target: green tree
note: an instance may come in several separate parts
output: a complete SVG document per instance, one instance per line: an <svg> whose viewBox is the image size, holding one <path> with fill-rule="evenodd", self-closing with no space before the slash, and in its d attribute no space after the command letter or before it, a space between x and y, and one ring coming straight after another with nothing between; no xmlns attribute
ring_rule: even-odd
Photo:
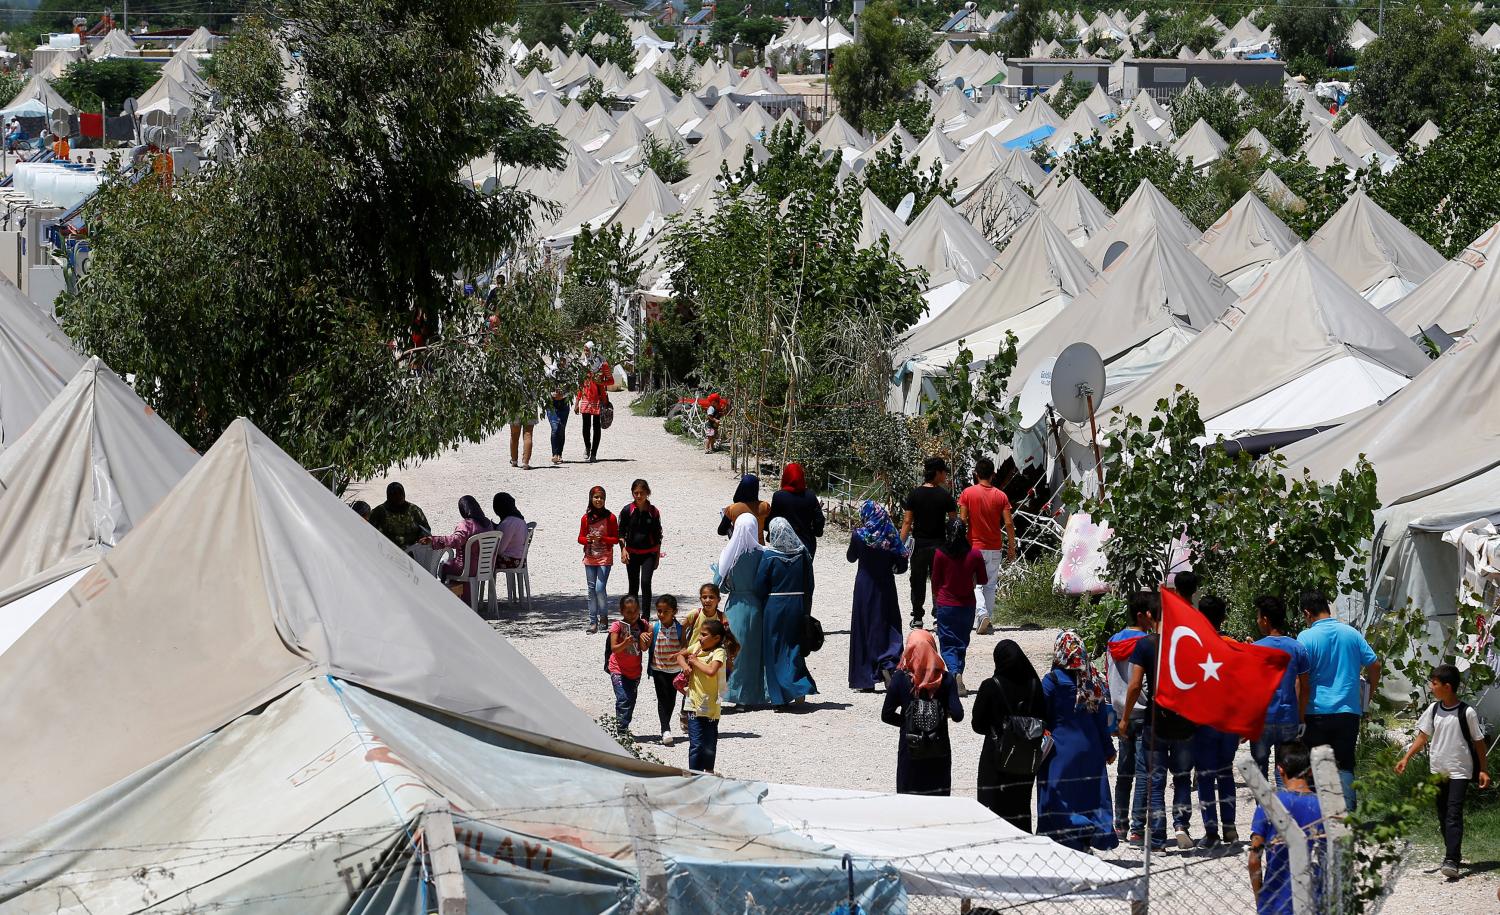
<svg viewBox="0 0 1500 915"><path fill-rule="evenodd" d="M1182 48L1198 51L1207 48L1213 48L1221 36L1214 28L1204 23L1205 14L1202 8L1193 8L1191 12L1174 15L1159 11L1150 13L1144 25L1146 33L1151 35L1151 53L1156 56L1171 58L1176 56Z"/></svg>
<svg viewBox="0 0 1500 915"><path fill-rule="evenodd" d="M1003 24L997 39L997 51L1007 58L1023 58L1031 56L1033 47L1042 37L1042 25L1048 5L1042 0L1022 0L1015 8L1015 14Z"/></svg>
<svg viewBox="0 0 1500 915"><path fill-rule="evenodd" d="M73 62L61 77L53 81L53 86L69 103L82 110L97 113L102 103L110 114L118 114L126 98L138 98L161 77L160 67L144 60L119 58L95 61L86 58Z"/></svg>
<svg viewBox="0 0 1500 915"><path fill-rule="evenodd" d="M754 48L757 53L757 59L763 61L766 46L784 31L785 24L782 20L766 15L762 15L741 20L737 34L737 40Z"/></svg>
<svg viewBox="0 0 1500 915"><path fill-rule="evenodd" d="M686 179L689 175L684 146L677 143L665 142L654 135L647 135L642 143L640 170L642 174L647 168L654 172L659 179L668 184L674 184Z"/></svg>
<svg viewBox="0 0 1500 915"><path fill-rule="evenodd" d="M547 46L556 47L565 52L569 50L571 37L564 29L571 24L570 6L562 3L526 3L518 5L518 38L527 48L533 48L539 43Z"/></svg>
<svg viewBox="0 0 1500 915"><path fill-rule="evenodd" d="M1109 141L1101 140L1076 146L1065 155L1056 166L1060 180L1074 175L1111 211L1117 211L1143 180L1149 180L1194 223L1200 226L1210 225L1227 207L1219 208L1217 199L1210 199L1206 184L1200 176L1166 149L1154 146L1132 148L1133 137L1128 129Z"/></svg>
<svg viewBox="0 0 1500 915"><path fill-rule="evenodd" d="M698 87L698 81L696 75L696 68L688 60L684 59L673 66L657 71L657 77L670 91L679 96L695 92Z"/></svg>
<svg viewBox="0 0 1500 915"><path fill-rule="evenodd" d="M932 377L933 395L927 400L924 416L928 430L940 442L954 480L971 480L975 460L1009 447L1020 424L1020 413L1016 398L1006 396L1007 385L1016 363L1018 339L1008 331L1005 342L994 356L979 364L961 339L958 343L959 350L942 374Z"/></svg>
<svg viewBox="0 0 1500 915"><path fill-rule="evenodd" d="M549 271L519 261L488 302L465 292L461 281L489 271L521 245L537 200L510 188L485 197L456 179L463 165L482 155L527 168L560 168L563 151L553 130L533 125L518 100L488 92L488 79L504 55L488 38L515 10L499 0L281 0L271 20L250 21L218 56L216 77L225 110L226 144L235 154L168 187L153 181L108 183L84 211L94 249L90 269L58 303L68 334L123 375L134 375L136 389L191 445L205 450L234 418L246 415L307 467L333 466L345 478L371 475L401 461L434 455L459 442L481 439L521 408L567 341L553 307L555 283ZM277 36L296 34L304 90L293 106L285 86ZM433 124L464 124L464 130L434 131Z"/></svg>
<svg viewBox="0 0 1500 915"><path fill-rule="evenodd" d="M1470 24L1466 13L1443 6L1415 4L1388 9L1384 34L1362 50L1349 105L1383 135L1400 139L1411 135L1426 119L1444 125L1457 121L1484 86L1490 63L1469 41Z"/></svg>
<svg viewBox="0 0 1500 915"><path fill-rule="evenodd" d="M1245 123L1245 111L1239 97L1227 88L1214 88L1191 86L1173 99L1171 107L1172 130L1178 136L1182 136L1201 118L1231 145L1235 143L1249 130Z"/></svg>
<svg viewBox="0 0 1500 915"><path fill-rule="evenodd" d="M935 162L926 172L919 170L915 157L905 157L901 142L898 138L892 145L880 151L860 174L860 180L888 207L894 209L908 192L914 195L913 213L920 213L934 197L942 196L951 204L956 185L954 180L943 181L941 164Z"/></svg>
<svg viewBox="0 0 1500 915"><path fill-rule="evenodd" d="M612 62L627 74L632 74L635 62L635 50L630 38L628 28L619 13L608 4L600 3L579 23L575 40L578 49L599 63ZM601 35L604 40L596 41Z"/></svg>
<svg viewBox="0 0 1500 915"><path fill-rule="evenodd" d="M1065 75L1062 80L1062 84L1049 101L1052 108L1062 117L1066 118L1091 94L1094 88L1094 83L1076 79L1070 74Z"/></svg>
<svg viewBox="0 0 1500 915"><path fill-rule="evenodd" d="M1294 160L1277 162L1269 167L1300 200L1300 204L1289 207L1278 201L1267 200L1268 206L1295 232L1304 239L1308 238L1326 223L1348 199L1351 186L1342 171L1335 169L1321 171L1310 164L1303 155Z"/></svg>
<svg viewBox="0 0 1500 915"><path fill-rule="evenodd" d="M868 130L881 110L908 99L912 89L919 80L935 81L931 33L919 24L897 22L897 6L888 0L869 5L861 18L859 40L840 51L830 75L830 88L840 103L840 114L857 127Z"/></svg>
<svg viewBox="0 0 1500 915"><path fill-rule="evenodd" d="M555 68L552 60L545 54L538 51L532 51L527 53L517 65L517 72L524 76L534 71L540 71L543 75L550 72Z"/></svg>
<svg viewBox="0 0 1500 915"><path fill-rule="evenodd" d="M1283 60L1288 61L1291 72L1315 78L1331 67L1341 65L1352 57L1347 44L1348 21L1343 8L1335 5L1312 5L1289 0L1282 0L1271 8L1270 17L1279 54Z"/></svg>

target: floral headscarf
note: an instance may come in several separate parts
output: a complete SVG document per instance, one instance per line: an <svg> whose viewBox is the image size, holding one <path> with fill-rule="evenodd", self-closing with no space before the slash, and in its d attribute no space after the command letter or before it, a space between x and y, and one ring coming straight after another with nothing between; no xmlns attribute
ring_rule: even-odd
<svg viewBox="0 0 1500 915"><path fill-rule="evenodd" d="M775 551L790 557L795 556L804 551L805 547L786 518L779 517L771 520L767 535L767 547Z"/></svg>
<svg viewBox="0 0 1500 915"><path fill-rule="evenodd" d="M1077 685L1075 708L1082 705L1090 712L1096 711L1102 703L1108 699L1108 689L1106 681L1089 663L1088 655L1083 638L1077 631L1069 629L1059 633L1054 644L1054 667L1072 673Z"/></svg>
<svg viewBox="0 0 1500 915"><path fill-rule="evenodd" d="M900 557L908 556L907 548L885 507L871 500L866 500L861 507L860 513L861 523L854 535L871 548L888 552Z"/></svg>

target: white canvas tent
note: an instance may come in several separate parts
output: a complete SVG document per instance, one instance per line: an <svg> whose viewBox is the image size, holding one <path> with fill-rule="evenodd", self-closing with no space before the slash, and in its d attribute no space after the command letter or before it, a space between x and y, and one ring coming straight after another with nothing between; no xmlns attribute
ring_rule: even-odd
<svg viewBox="0 0 1500 915"><path fill-rule="evenodd" d="M1386 315L1408 335L1415 336L1435 325L1451 336L1459 336L1483 319L1486 314L1500 311L1500 224L1496 223L1453 259L1447 262L1408 294L1387 308Z"/></svg>
<svg viewBox="0 0 1500 915"><path fill-rule="evenodd" d="M1093 238L1106 230L1114 217L1107 209L1075 176L1070 176L1063 185L1054 192L1039 199L1041 208L1058 228L1066 234L1074 245L1081 249Z"/></svg>
<svg viewBox="0 0 1500 915"><path fill-rule="evenodd" d="M938 195L909 224L894 253L909 268L924 268L927 272L926 294L928 309L922 321L930 320L947 308L960 293L976 280L996 257L998 250L974 227Z"/></svg>
<svg viewBox="0 0 1500 915"><path fill-rule="evenodd" d="M1148 180L1142 180L1103 231L1093 236L1083 248L1084 255L1094 266L1103 268L1108 254L1116 243L1132 245L1148 233L1154 231L1186 248L1196 244L1203 234Z"/></svg>
<svg viewBox="0 0 1500 915"><path fill-rule="evenodd" d="M886 238L889 245L894 248L905 234L906 226L879 198L876 194L867 187L860 195L861 215L861 228L856 247L862 249L873 246L883 234Z"/></svg>
<svg viewBox="0 0 1500 915"><path fill-rule="evenodd" d="M1361 188L1355 191L1346 202L1308 241L1309 247L1375 306L1384 307L1403 297L1445 263L1442 256L1426 242L1373 201Z"/></svg>
<svg viewBox="0 0 1500 915"><path fill-rule="evenodd" d="M637 245L641 245L654 236L665 226L668 218L682 211L681 203L650 168L645 168L633 189L615 214L606 222L605 226L620 225L627 234L634 234Z"/></svg>
<svg viewBox="0 0 1500 915"><path fill-rule="evenodd" d="M1236 294L1242 294L1256 282L1269 264L1291 251L1299 242L1297 236L1252 192L1248 192L1203 234L1203 238L1189 249L1224 280Z"/></svg>
<svg viewBox="0 0 1500 915"><path fill-rule="evenodd" d="M19 438L84 364L84 360L53 320L42 312L8 281L0 277L0 453Z"/></svg>
<svg viewBox="0 0 1500 915"><path fill-rule="evenodd" d="M89 54L90 60L101 60L113 57L129 58L139 56L139 50L134 41L121 29L113 29L94 45Z"/></svg>
<svg viewBox="0 0 1500 915"><path fill-rule="evenodd" d="M1145 417L1180 384L1197 395L1208 436L1235 436L1276 429L1303 429L1324 425L1375 404L1397 390L1429 364L1428 357L1391 322L1375 310L1304 245L1300 244L1269 267L1256 285L1156 371L1115 396L1106 397L1103 405Z"/></svg>
<svg viewBox="0 0 1500 915"><path fill-rule="evenodd" d="M50 116L52 112L60 109L72 114L78 110L66 101L41 74L34 74L22 88L0 111L0 116L9 116L15 114L32 114L42 116Z"/></svg>
<svg viewBox="0 0 1500 915"><path fill-rule="evenodd" d="M1224 157L1229 149L1228 143L1203 119L1199 118L1171 147L1172 154L1184 162L1189 162L1197 169L1204 168Z"/></svg>

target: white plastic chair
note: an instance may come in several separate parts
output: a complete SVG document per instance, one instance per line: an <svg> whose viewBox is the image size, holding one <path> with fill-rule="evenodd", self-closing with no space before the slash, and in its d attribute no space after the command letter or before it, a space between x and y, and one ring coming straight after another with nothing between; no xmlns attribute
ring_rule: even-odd
<svg viewBox="0 0 1500 915"><path fill-rule="evenodd" d="M484 585L488 584L488 608L492 616L496 611L495 574L496 562L501 536L500 532L487 532L471 536L464 545L464 563L462 575L456 581L467 586L471 609L478 613L480 596Z"/></svg>
<svg viewBox="0 0 1500 915"><path fill-rule="evenodd" d="M423 544L417 543L406 547L405 552L431 575L436 578L441 578L441 565L453 552L449 549L439 549Z"/></svg>
<svg viewBox="0 0 1500 915"><path fill-rule="evenodd" d="M531 609L532 603L531 587L529 577L529 553L537 526L536 522L527 522L527 532L525 546L520 564L514 567L497 566L496 572L505 575L507 588L507 603L515 603L519 600L526 609ZM491 589L492 595L495 588L492 576Z"/></svg>

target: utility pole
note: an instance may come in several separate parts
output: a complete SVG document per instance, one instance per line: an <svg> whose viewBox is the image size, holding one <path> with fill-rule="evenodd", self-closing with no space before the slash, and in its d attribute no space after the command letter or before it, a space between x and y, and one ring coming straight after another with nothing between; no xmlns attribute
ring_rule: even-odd
<svg viewBox="0 0 1500 915"><path fill-rule="evenodd" d="M1383 35L1383 20L1384 0L1380 0L1378 7L1377 35Z"/></svg>
<svg viewBox="0 0 1500 915"><path fill-rule="evenodd" d="M128 18L128 0L123 0L122 22L122 26L127 36L129 35Z"/></svg>
<svg viewBox="0 0 1500 915"><path fill-rule="evenodd" d="M829 116L828 94L829 90L829 25L831 0L824 0L823 4L825 31L825 41L823 66L824 84L822 115L822 122L827 123Z"/></svg>

